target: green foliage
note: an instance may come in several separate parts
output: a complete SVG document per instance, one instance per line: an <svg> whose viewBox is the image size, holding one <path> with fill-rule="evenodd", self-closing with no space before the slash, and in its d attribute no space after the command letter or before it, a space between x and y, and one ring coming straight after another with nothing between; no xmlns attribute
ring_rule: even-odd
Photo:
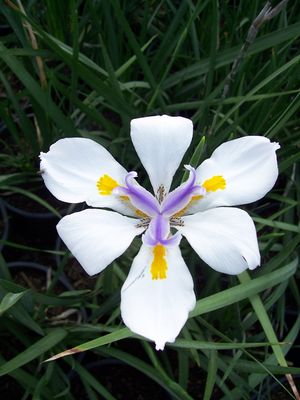
<svg viewBox="0 0 300 400"><path fill-rule="evenodd" d="M192 118L195 128L194 140L185 160L198 165L223 141L249 134L260 134L280 143L279 159L280 177L273 191L262 200L247 207L256 222L263 265L251 273L229 278L211 271L185 247L183 252L196 282L197 304L179 338L162 353L153 351L152 344L133 334L121 324L118 294L137 249L136 244L95 279L74 278L72 290L61 282L73 260L67 252L47 241L28 243L25 237L4 238L0 264L0 375L14 382L24 399L79 398L74 386L75 379L81 382L82 399L115 399L114 392L77 354L46 363L46 359L74 347L90 360L115 361L139 371L141 379L149 379L175 399L268 399L279 389L289 398L296 398L291 388L292 376L300 374L300 367L289 362L300 327L299 310L300 303L297 249L300 240L299 199L300 86L299 63L300 10L298 2L289 1L279 14L262 25L252 43L247 43L244 53L240 52L252 22L264 6L264 2L247 0L241 2L209 0L159 1L108 1L54 0L36 1L7 0L0 3L0 28L2 35L0 46L0 155L1 165L0 192L6 202L17 195L55 216L60 216L62 212L42 190L43 183L38 173L38 154L62 136L79 136L92 138L110 150L119 161L130 169L140 168L129 138L129 121L134 117L166 113ZM14 250L18 260L34 263L39 259L51 267L52 273L37 286L13 274L10 263ZM240 64L228 80L232 64L241 56ZM44 220L50 235L55 235L55 227ZM183 179L183 171L179 171L175 184Z"/></svg>

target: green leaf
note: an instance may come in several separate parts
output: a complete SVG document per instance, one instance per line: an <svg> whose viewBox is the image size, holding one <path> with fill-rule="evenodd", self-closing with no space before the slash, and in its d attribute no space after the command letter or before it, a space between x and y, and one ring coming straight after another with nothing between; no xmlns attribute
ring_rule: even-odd
<svg viewBox="0 0 300 400"><path fill-rule="evenodd" d="M28 291L26 289L25 291L18 293L7 293L2 299L0 305L0 316L4 314L7 310L17 303Z"/></svg>
<svg viewBox="0 0 300 400"><path fill-rule="evenodd" d="M199 165L200 160L204 150L206 139L204 135L199 142L188 164L195 168ZM183 175L181 183L182 183L187 180L188 176L188 171L185 171Z"/></svg>
<svg viewBox="0 0 300 400"><path fill-rule="evenodd" d="M0 376L7 374L12 372L40 356L52 348L66 337L67 333L63 328L57 328L48 333L45 337L39 340L12 359L8 361L3 365L0 366Z"/></svg>
<svg viewBox="0 0 300 400"><path fill-rule="evenodd" d="M291 277L296 272L298 259L295 260L283 267L275 271L254 279L242 283L238 285L197 301L195 309L190 313L190 317L193 317L222 308L226 306L254 295L264 290L272 287Z"/></svg>

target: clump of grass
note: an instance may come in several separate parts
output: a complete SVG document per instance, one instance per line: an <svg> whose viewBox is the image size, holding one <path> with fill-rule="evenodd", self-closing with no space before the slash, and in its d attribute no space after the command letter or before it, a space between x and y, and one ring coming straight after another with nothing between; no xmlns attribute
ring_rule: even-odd
<svg viewBox="0 0 300 400"><path fill-rule="evenodd" d="M292 363L296 349L294 344L300 329L297 248L300 240L299 223L299 108L300 104L299 75L299 3L285 1L271 11L261 1L220 2L216 0L151 2L120 1L102 2L71 0L20 1L6 0L0 4L0 27L2 34L0 45L0 116L2 176L0 180L1 193L7 202L15 192L56 213L40 192L31 193L35 184L42 186L36 156L59 138L69 136L90 137L108 148L120 162L135 169L138 161L129 140L129 120L135 117L165 113L186 116L193 120L195 128L194 140L188 158L198 165L223 141L250 134L264 135L281 144L279 155L280 177L274 190L263 200L248 206L257 226L263 266L251 274L245 273L236 278L221 277L191 255L188 247L184 248L184 255L195 278L198 302L180 338L162 354L156 353L148 342L134 336L121 324L118 294L134 255L134 248L93 281L76 275L77 268L65 250L46 241L34 242L34 232L29 242L15 235L5 240L3 254L0 259L0 349L0 376L10 376L23 398L77 398L69 379L70 365L81 381L85 398L115 398L102 381L94 376L78 356L67 357L55 362L41 363L48 358L67 349L91 350L84 356L99 360L114 359L131 366L154 381L176 399L230 399L269 398L280 389L290 398L299 398L295 384L300 369ZM54 271L44 289L34 286L33 280L17 281L9 266L14 257L32 262L42 260ZM69 273L75 287L71 291L58 285L64 272ZM55 225L44 221L49 236L55 235ZM178 172L176 185L182 178L182 171ZM195 372L202 382L198 388ZM82 317L73 320L74 312Z"/></svg>

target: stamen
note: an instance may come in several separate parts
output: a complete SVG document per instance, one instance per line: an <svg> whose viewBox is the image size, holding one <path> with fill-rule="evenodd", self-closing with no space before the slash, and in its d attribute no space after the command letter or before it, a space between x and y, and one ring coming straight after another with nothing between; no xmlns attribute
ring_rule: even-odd
<svg viewBox="0 0 300 400"><path fill-rule="evenodd" d="M184 221L180 217L176 217L174 216L170 218L170 226L173 227L180 226L184 226Z"/></svg>
<svg viewBox="0 0 300 400"><path fill-rule="evenodd" d="M165 247L159 244L153 248L153 253L154 257L152 262L150 271L152 276L152 279L155 280L162 279L166 279L167 275L166 273L168 268L167 262L165 257L166 253Z"/></svg>
<svg viewBox="0 0 300 400"><path fill-rule="evenodd" d="M100 177L96 184L98 190L101 195L111 195L113 190L117 187L119 186L118 182L113 179L113 178L106 174L104 174L104 175Z"/></svg>
<svg viewBox="0 0 300 400"><path fill-rule="evenodd" d="M162 185L160 185L157 190L157 192L156 197L159 203L161 204L164 199L166 195L165 187Z"/></svg>
<svg viewBox="0 0 300 400"><path fill-rule="evenodd" d="M224 190L226 187L226 180L220 175L216 175L218 176L213 176L213 177L205 181L202 185L206 190L208 192L214 192L218 190Z"/></svg>

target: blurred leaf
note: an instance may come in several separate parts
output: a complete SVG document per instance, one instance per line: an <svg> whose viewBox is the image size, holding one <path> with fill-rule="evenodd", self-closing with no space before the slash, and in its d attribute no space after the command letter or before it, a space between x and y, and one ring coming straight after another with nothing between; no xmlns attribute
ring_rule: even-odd
<svg viewBox="0 0 300 400"><path fill-rule="evenodd" d="M16 293L7 293L2 299L0 305L0 316L5 313L8 309L18 302L27 292L28 291L22 291L24 292Z"/></svg>
<svg viewBox="0 0 300 400"><path fill-rule="evenodd" d="M0 377L11 372L35 359L54 347L54 346L60 342L66 337L67 333L63 328L57 328L48 333L45 337L39 340L12 359L8 361L4 364L0 366Z"/></svg>

